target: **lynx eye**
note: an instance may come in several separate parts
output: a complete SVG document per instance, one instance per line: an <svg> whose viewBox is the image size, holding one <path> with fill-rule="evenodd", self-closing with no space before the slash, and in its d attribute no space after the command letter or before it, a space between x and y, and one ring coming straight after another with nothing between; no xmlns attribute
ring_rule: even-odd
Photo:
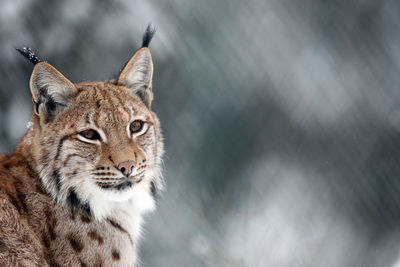
<svg viewBox="0 0 400 267"><path fill-rule="evenodd" d="M133 121L130 125L130 129L132 133L137 133L141 131L143 127L144 123L144 122L140 120L137 120Z"/></svg>
<svg viewBox="0 0 400 267"><path fill-rule="evenodd" d="M79 135L80 135L85 138L91 140L100 140L101 138L98 132L94 130L90 129L88 130L86 130L79 133Z"/></svg>

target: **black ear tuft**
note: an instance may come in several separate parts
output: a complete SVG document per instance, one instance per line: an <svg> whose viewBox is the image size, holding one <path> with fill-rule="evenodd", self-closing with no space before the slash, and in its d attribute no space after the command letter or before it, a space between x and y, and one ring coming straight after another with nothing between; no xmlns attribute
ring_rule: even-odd
<svg viewBox="0 0 400 267"><path fill-rule="evenodd" d="M145 32L143 36L142 47L148 47L156 31L154 27L153 26L152 28L150 23L147 27Z"/></svg>
<svg viewBox="0 0 400 267"><path fill-rule="evenodd" d="M21 48L16 48L17 51L35 65L41 61L35 54L32 50L31 48L27 47L23 47Z"/></svg>

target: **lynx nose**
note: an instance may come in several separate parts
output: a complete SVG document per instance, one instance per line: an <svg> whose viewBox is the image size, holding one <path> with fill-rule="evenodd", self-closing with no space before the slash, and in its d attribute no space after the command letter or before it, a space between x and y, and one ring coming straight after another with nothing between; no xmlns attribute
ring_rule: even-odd
<svg viewBox="0 0 400 267"><path fill-rule="evenodd" d="M133 170L135 163L134 161L129 160L127 161L126 161L119 163L118 168L126 177L129 177Z"/></svg>

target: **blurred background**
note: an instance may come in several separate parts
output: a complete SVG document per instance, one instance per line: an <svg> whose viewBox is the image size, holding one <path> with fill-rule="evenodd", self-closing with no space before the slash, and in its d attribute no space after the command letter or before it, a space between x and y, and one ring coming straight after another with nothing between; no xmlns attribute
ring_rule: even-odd
<svg viewBox="0 0 400 267"><path fill-rule="evenodd" d="M148 216L140 251L142 266L238 266L306 267L379 266L400 267L400 2L375 0L320 1L268 0L241 1L237 0L101 1L1 0L0 5L0 117L0 152L12 151L25 130L31 115L31 98L28 85L32 65L15 51L14 47L24 45L32 47L42 60L50 62L74 82L114 78L124 63L140 45L143 32L150 21L157 29L151 48L155 65L154 84L155 101L153 105L161 120L166 144L165 167L166 191L158 198L158 211Z"/></svg>

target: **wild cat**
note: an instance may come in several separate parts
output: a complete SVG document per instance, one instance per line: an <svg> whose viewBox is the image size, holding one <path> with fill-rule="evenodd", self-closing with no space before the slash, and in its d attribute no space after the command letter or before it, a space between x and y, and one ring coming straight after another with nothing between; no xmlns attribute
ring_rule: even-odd
<svg viewBox="0 0 400 267"><path fill-rule="evenodd" d="M148 46L155 32L148 27L143 37L142 47L136 51L116 78L110 81L72 83L50 64L40 61L29 48L18 49L22 54L35 64L30 80L30 87L33 102L32 125L17 145L16 152L0 155L0 266L136 266L138 241L143 214L155 207L155 193L162 188L160 167L163 145L159 119L151 109L153 97L152 87L153 63Z"/></svg>

